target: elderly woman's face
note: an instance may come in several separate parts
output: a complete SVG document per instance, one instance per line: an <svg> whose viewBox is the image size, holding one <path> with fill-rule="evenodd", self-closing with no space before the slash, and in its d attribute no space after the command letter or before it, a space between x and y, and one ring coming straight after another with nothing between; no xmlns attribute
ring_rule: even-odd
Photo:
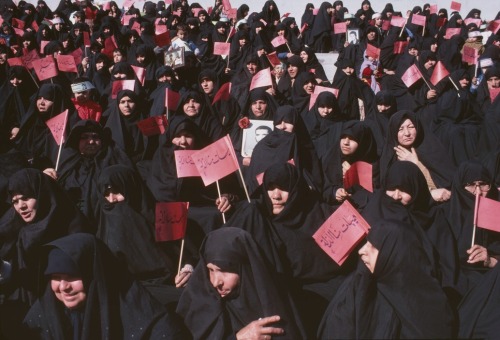
<svg viewBox="0 0 500 340"><path fill-rule="evenodd" d="M365 244L358 252L362 261L367 267L370 271L372 273L374 272L376 261L378 257L378 253L379 253L378 249L373 246L368 240Z"/></svg>
<svg viewBox="0 0 500 340"><path fill-rule="evenodd" d="M251 106L252 113L257 117L263 116L267 108L267 104L264 100L260 100L260 99L252 103Z"/></svg>
<svg viewBox="0 0 500 340"><path fill-rule="evenodd" d="M82 279L78 278L65 274L51 274L51 288L55 295L57 299L63 303L68 309L72 310L77 308L83 305L85 301L87 296Z"/></svg>
<svg viewBox="0 0 500 340"><path fill-rule="evenodd" d="M25 196L19 193L15 193L12 198L12 204L17 214L22 218L25 223L30 223L34 221L36 217L37 209L37 199Z"/></svg>
<svg viewBox="0 0 500 340"><path fill-rule="evenodd" d="M212 263L208 263L207 266L209 273L209 278L212 285L217 291L221 298L224 298L228 296L233 292L234 292L239 285L240 281L240 277L237 273L226 272L222 271L218 266Z"/></svg>
<svg viewBox="0 0 500 340"><path fill-rule="evenodd" d="M410 119L406 119L401 125L399 128L397 136L399 145L403 146L404 147L411 147L415 141L416 139L417 132L415 127L413 123Z"/></svg>

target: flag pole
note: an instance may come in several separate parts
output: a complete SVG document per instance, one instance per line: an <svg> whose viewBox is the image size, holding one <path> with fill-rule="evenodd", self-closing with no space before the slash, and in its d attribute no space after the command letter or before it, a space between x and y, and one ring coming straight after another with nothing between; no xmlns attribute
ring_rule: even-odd
<svg viewBox="0 0 500 340"><path fill-rule="evenodd" d="M177 275L180 275L182 261L184 248L185 239L183 236L181 243L180 257L179 258L178 271Z"/></svg>
<svg viewBox="0 0 500 340"><path fill-rule="evenodd" d="M292 53L291 49L288 43L289 42L285 42L286 45L290 53Z"/></svg>
<svg viewBox="0 0 500 340"><path fill-rule="evenodd" d="M458 98L459 97L461 97L459 92L459 88L458 87L450 76L448 76L448 77L450 81L456 89L457 91Z"/></svg>
<svg viewBox="0 0 500 340"><path fill-rule="evenodd" d="M399 38L401 38L404 31L409 18L410 17L406 18L406 22L405 22L404 26L403 26L399 36Z"/></svg>
<svg viewBox="0 0 500 340"><path fill-rule="evenodd" d="M220 203L222 200L221 193L218 179L216 182L216 183L219 199ZM222 212L223 222L225 225L226 221L225 214L226 213Z"/></svg>
<svg viewBox="0 0 500 340"><path fill-rule="evenodd" d="M478 209L480 192L477 192L476 195L474 213L473 228L472 239L471 248L474 246L475 242L475 236L477 225L477 221Z"/></svg>
<svg viewBox="0 0 500 340"><path fill-rule="evenodd" d="M243 186L247 199L248 203L252 203L251 202L247 188L244 180L240 166L238 164L238 170L240 177L242 181Z"/></svg>
<svg viewBox="0 0 500 340"><path fill-rule="evenodd" d="M169 113L168 102L169 104L168 97L168 88L167 88L165 93L166 97L166 116L168 122L169 119Z"/></svg>
<svg viewBox="0 0 500 340"><path fill-rule="evenodd" d="M67 122L68 114L69 116L69 112L67 109L64 121L63 129L60 141L58 153L55 168L56 173L59 165L59 164L62 148L64 140L64 136Z"/></svg>

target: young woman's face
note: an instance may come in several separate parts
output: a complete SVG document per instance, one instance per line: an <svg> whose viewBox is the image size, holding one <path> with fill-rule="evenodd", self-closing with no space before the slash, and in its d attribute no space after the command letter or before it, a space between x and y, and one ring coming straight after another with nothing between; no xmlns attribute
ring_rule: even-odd
<svg viewBox="0 0 500 340"><path fill-rule="evenodd" d="M240 277L237 273L226 272L222 271L219 267L212 263L208 263L207 266L209 273L209 278L212 285L217 291L221 298L225 298L235 291L239 285L240 281Z"/></svg>
<svg viewBox="0 0 500 340"><path fill-rule="evenodd" d="M303 87L304 91L309 95L311 95L314 91L316 85L315 82L311 81L308 82L303 85Z"/></svg>
<svg viewBox="0 0 500 340"><path fill-rule="evenodd" d="M201 86L205 94L210 94L213 92L214 86L214 82L211 80L207 78L203 78L201 82Z"/></svg>
<svg viewBox="0 0 500 340"><path fill-rule="evenodd" d="M333 112L333 108L331 107L326 107L328 106L320 107L322 106L318 107L318 112L320 116L324 118L331 114Z"/></svg>
<svg viewBox="0 0 500 340"><path fill-rule="evenodd" d="M406 119L401 125L399 129L397 137L398 137L398 142L401 146L406 147L411 147L415 141L416 139L417 132L415 127L413 123L410 119Z"/></svg>
<svg viewBox="0 0 500 340"><path fill-rule="evenodd" d="M80 154L86 157L92 157L96 155L102 148L102 142L101 138L99 134L94 132L83 132L80 136L79 144L79 148Z"/></svg>
<svg viewBox="0 0 500 340"><path fill-rule="evenodd" d="M189 150L193 149L195 143L194 136L186 130L181 130L172 140L172 144L173 144L183 149L185 149Z"/></svg>
<svg viewBox="0 0 500 340"><path fill-rule="evenodd" d="M358 143L349 136L343 136L340 141L340 145L341 151L343 155L351 155L355 153L359 145Z"/></svg>
<svg viewBox="0 0 500 340"><path fill-rule="evenodd" d="M105 190L104 195L105 199L110 203L114 203L121 202L125 201L125 196L117 190L113 188L109 188Z"/></svg>
<svg viewBox="0 0 500 340"><path fill-rule="evenodd" d="M358 252L362 261L367 267L370 271L372 273L374 272L375 266L378 256L379 251L368 241L365 244Z"/></svg>
<svg viewBox="0 0 500 340"><path fill-rule="evenodd" d="M121 98L119 102L119 109L124 116L128 116L132 114L134 111L136 107L136 103L129 97L127 96L125 96Z"/></svg>
<svg viewBox="0 0 500 340"><path fill-rule="evenodd" d="M268 188L267 193L270 199L271 199L272 207L272 211L273 215L278 215L283 210L285 206L289 196L289 192L279 188L280 187L274 186L272 186Z"/></svg>
<svg viewBox="0 0 500 340"><path fill-rule="evenodd" d="M194 99L193 98L189 98L184 104L183 107L184 112L187 116L192 117L197 116L199 113L201 108L201 104Z"/></svg>
<svg viewBox="0 0 500 340"><path fill-rule="evenodd" d="M288 73L291 78L295 78L297 76L298 72L298 67L293 65L289 65L287 71L288 69Z"/></svg>
<svg viewBox="0 0 500 340"><path fill-rule="evenodd" d="M308 55L305 51L301 51L300 54L300 56L304 63L306 63L308 60Z"/></svg>
<svg viewBox="0 0 500 340"><path fill-rule="evenodd" d="M57 299L63 303L70 310L78 308L84 304L87 297L83 282L80 278L73 277L69 275L65 274L51 274L51 288L55 295Z"/></svg>
<svg viewBox="0 0 500 340"><path fill-rule="evenodd" d="M30 223L34 221L36 217L37 209L37 199L33 198L27 197L21 194L15 194L12 198L12 204L15 210L23 220L26 223Z"/></svg>
<svg viewBox="0 0 500 340"><path fill-rule="evenodd" d="M53 101L46 99L43 97L38 97L36 102L37 108L40 113L45 113L50 111L54 103Z"/></svg>

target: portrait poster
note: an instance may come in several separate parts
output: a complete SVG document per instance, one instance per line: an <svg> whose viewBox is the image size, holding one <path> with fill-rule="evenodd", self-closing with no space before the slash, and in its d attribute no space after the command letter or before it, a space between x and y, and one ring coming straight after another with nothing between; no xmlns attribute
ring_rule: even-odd
<svg viewBox="0 0 500 340"><path fill-rule="evenodd" d="M166 66L170 66L174 69L181 67L185 65L185 60L184 47L180 47L180 48L170 50L165 52L164 56L165 64Z"/></svg>
<svg viewBox="0 0 500 340"><path fill-rule="evenodd" d="M242 148L241 153L243 157L251 157L253 151L258 142L274 130L274 122L271 120L250 120L250 127L243 129L243 133Z"/></svg>

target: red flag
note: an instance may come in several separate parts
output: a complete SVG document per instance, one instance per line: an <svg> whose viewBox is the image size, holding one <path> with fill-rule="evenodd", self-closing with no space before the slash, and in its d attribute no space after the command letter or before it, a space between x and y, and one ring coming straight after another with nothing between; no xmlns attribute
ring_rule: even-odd
<svg viewBox="0 0 500 340"><path fill-rule="evenodd" d="M412 16L412 24L418 25L421 26L425 26L426 22L426 17L422 15L414 14Z"/></svg>
<svg viewBox="0 0 500 340"><path fill-rule="evenodd" d="M47 57L40 59L31 61L35 72L39 80L42 81L48 79L49 79L58 75L58 73L55 61L53 57L54 56L47 56Z"/></svg>
<svg viewBox="0 0 500 340"><path fill-rule="evenodd" d="M76 64L80 64L82 60L83 54L83 53L82 49L78 48L76 49L70 53L74 58Z"/></svg>
<svg viewBox="0 0 500 340"><path fill-rule="evenodd" d="M408 68L405 72L401 78L404 83L409 88L421 78L423 77L415 64L414 64Z"/></svg>
<svg viewBox="0 0 500 340"><path fill-rule="evenodd" d="M144 86L145 76L145 68L140 67L133 65L131 65L140 83Z"/></svg>
<svg viewBox="0 0 500 340"><path fill-rule="evenodd" d="M131 29L136 31L140 36L141 34L141 30L140 23L138 21L134 21L133 25L132 25Z"/></svg>
<svg viewBox="0 0 500 340"><path fill-rule="evenodd" d="M200 177L199 172L191 156L191 155L199 150L175 150L174 153L175 157L177 177L179 178L192 177Z"/></svg>
<svg viewBox="0 0 500 340"><path fill-rule="evenodd" d="M103 53L111 59L113 59L113 52L117 47L114 41L115 40L111 38L113 37L109 37L105 39L104 44L104 48L102 52Z"/></svg>
<svg viewBox="0 0 500 340"><path fill-rule="evenodd" d="M229 55L230 49L230 43L220 42L215 42L214 45L214 49L213 54L216 55L222 55L226 56Z"/></svg>
<svg viewBox="0 0 500 340"><path fill-rule="evenodd" d="M436 25L437 28L442 27L446 24L447 20L446 18L438 18Z"/></svg>
<svg viewBox="0 0 500 340"><path fill-rule="evenodd" d="M25 22L22 20L16 18L12 18L12 24L13 28L24 29L25 25Z"/></svg>
<svg viewBox="0 0 500 340"><path fill-rule="evenodd" d="M430 14L437 14L438 12L438 5L436 4L432 5L431 4L429 11Z"/></svg>
<svg viewBox="0 0 500 340"><path fill-rule="evenodd" d="M494 34L496 34L498 31L500 27L500 20L495 20L490 22L487 28L489 30Z"/></svg>
<svg viewBox="0 0 500 340"><path fill-rule="evenodd" d="M409 42L407 41L397 41L394 43L394 47L393 52L395 54L403 54L404 51L407 46L408 46Z"/></svg>
<svg viewBox="0 0 500 340"><path fill-rule="evenodd" d="M91 46L91 42L89 32L84 31L82 34L83 36L84 43L84 47L89 47Z"/></svg>
<svg viewBox="0 0 500 340"><path fill-rule="evenodd" d="M406 23L406 19L402 17L396 16L392 16L391 19L391 25L395 27L404 27Z"/></svg>
<svg viewBox="0 0 500 340"><path fill-rule="evenodd" d="M368 191L373 192L372 169L372 165L365 162L359 161L352 164L349 169L345 174L344 179L344 188L347 189L355 185L359 185Z"/></svg>
<svg viewBox="0 0 500 340"><path fill-rule="evenodd" d="M249 89L250 91L255 88L262 87L272 86L272 79L271 75L270 68L266 68L256 73L253 77L251 81L250 87Z"/></svg>
<svg viewBox="0 0 500 340"><path fill-rule="evenodd" d="M367 44L366 53L367 56L372 58L375 59L379 59L380 57L380 49L370 44Z"/></svg>
<svg viewBox="0 0 500 340"><path fill-rule="evenodd" d="M345 201L324 223L316 232L313 237L316 242L338 265L342 265L351 253L364 237L368 234L370 227L366 221L348 201Z"/></svg>
<svg viewBox="0 0 500 340"><path fill-rule="evenodd" d="M159 35L163 33L168 32L168 27L165 25L157 24L155 27L155 35Z"/></svg>
<svg viewBox="0 0 500 340"><path fill-rule="evenodd" d="M281 62L279 58L277 57L276 52L271 52L273 53L266 54L266 56L272 66L274 67L281 64Z"/></svg>
<svg viewBox="0 0 500 340"><path fill-rule="evenodd" d="M232 25L228 35L228 39L232 37L236 32L234 25L233 27Z"/></svg>
<svg viewBox="0 0 500 340"><path fill-rule="evenodd" d="M180 100L180 94L168 88L166 89L165 98L165 107L170 110L176 110L179 102Z"/></svg>
<svg viewBox="0 0 500 340"><path fill-rule="evenodd" d="M155 35L155 41L156 45L160 47L167 46L171 44L170 33L169 31L163 33Z"/></svg>
<svg viewBox="0 0 500 340"><path fill-rule="evenodd" d="M272 46L276 48L287 43L287 41L285 37L283 36L276 36L271 42Z"/></svg>
<svg viewBox="0 0 500 340"><path fill-rule="evenodd" d="M123 90L129 90L134 91L135 85L135 80L116 80L114 81L113 81L111 97L113 99L115 99L120 91Z"/></svg>
<svg viewBox="0 0 500 340"><path fill-rule="evenodd" d="M213 8L212 6L211 6L207 8L207 12L209 16L212 14Z"/></svg>
<svg viewBox="0 0 500 340"><path fill-rule="evenodd" d="M221 86L216 94L215 95L212 104L213 105L220 100L226 101L229 100L230 96L231 88L231 84L229 81Z"/></svg>
<svg viewBox="0 0 500 340"><path fill-rule="evenodd" d="M288 16L292 13L286 12L287 13L283 14L281 18L288 18Z"/></svg>
<svg viewBox="0 0 500 340"><path fill-rule="evenodd" d="M480 19L470 18L466 18L464 21L464 22L466 26L472 23L476 24L477 28L478 27L479 29L482 24L482 20Z"/></svg>
<svg viewBox="0 0 500 340"><path fill-rule="evenodd" d="M191 157L195 163L196 166L205 185L207 186L239 169L239 166L232 143L228 135L213 143L191 155Z"/></svg>
<svg viewBox="0 0 500 340"><path fill-rule="evenodd" d="M451 5L450 6L451 10L456 11L458 11L458 13L461 9L461 3L455 1L451 1Z"/></svg>
<svg viewBox="0 0 500 340"><path fill-rule="evenodd" d="M339 23L335 23L334 26L334 33L337 34L342 34L347 32L347 26L345 22L341 22Z"/></svg>
<svg viewBox="0 0 500 340"><path fill-rule="evenodd" d="M64 139L65 129L67 120L68 110L65 110L65 111L52 118L49 119L45 122L47 126L51 132L58 146L59 145L64 141Z"/></svg>
<svg viewBox="0 0 500 340"><path fill-rule="evenodd" d="M382 25L381 27L383 31L388 31L390 28L391 23L390 20L384 20L382 21Z"/></svg>
<svg viewBox="0 0 500 340"><path fill-rule="evenodd" d="M461 32L461 28L447 28L446 31L446 33L444 37L446 39L450 39L455 35L459 35Z"/></svg>
<svg viewBox="0 0 500 340"><path fill-rule="evenodd" d="M223 7L225 11L227 11L231 9L232 8L231 4L229 0L222 0Z"/></svg>
<svg viewBox="0 0 500 340"><path fill-rule="evenodd" d="M128 26L130 22L130 20L135 16L131 15L124 15L122 18L122 24L126 26ZM125 8L125 5L124 6Z"/></svg>
<svg viewBox="0 0 500 340"><path fill-rule="evenodd" d="M138 122L137 123L138 128L144 136L153 136L163 134L165 133L167 125L167 121L165 116L161 115L162 116L152 116Z"/></svg>
<svg viewBox="0 0 500 340"><path fill-rule="evenodd" d="M469 64L469 65L476 64L479 55L479 51L472 47L466 46L464 46L462 56L462 61Z"/></svg>
<svg viewBox="0 0 500 340"><path fill-rule="evenodd" d="M32 24L32 29L36 32L38 31L39 27L36 21L33 21ZM1 26L1 22L0 24Z"/></svg>
<svg viewBox="0 0 500 340"><path fill-rule="evenodd" d="M479 196L479 200L477 212L477 220L476 225L481 228L491 230L496 232L500 232L500 224L498 218L498 213L500 210L500 202L490 199L485 197Z"/></svg>
<svg viewBox="0 0 500 340"><path fill-rule="evenodd" d="M35 48L33 50L25 52L27 52L21 58L26 66L27 68L32 69L34 68L33 64L33 61L40 59L40 58Z"/></svg>
<svg viewBox="0 0 500 340"><path fill-rule="evenodd" d="M78 73L77 67L75 62L75 58L71 55L57 55L57 66L60 72L71 72Z"/></svg>
<svg viewBox="0 0 500 340"><path fill-rule="evenodd" d="M300 30L301 35L305 30L306 28L307 30L308 24L306 23L304 23Z"/></svg>
<svg viewBox="0 0 500 340"><path fill-rule="evenodd" d="M432 75L430 79L430 82L435 86L443 79L449 76L450 73L449 73L444 65L441 61L438 61L435 66Z"/></svg>
<svg viewBox="0 0 500 340"><path fill-rule="evenodd" d="M186 231L189 202L156 202L155 217L155 234L156 242L160 242L178 240L184 238Z"/></svg>
<svg viewBox="0 0 500 340"><path fill-rule="evenodd" d="M492 104L500 92L500 88L491 88L493 89L489 89L490 97Z"/></svg>

